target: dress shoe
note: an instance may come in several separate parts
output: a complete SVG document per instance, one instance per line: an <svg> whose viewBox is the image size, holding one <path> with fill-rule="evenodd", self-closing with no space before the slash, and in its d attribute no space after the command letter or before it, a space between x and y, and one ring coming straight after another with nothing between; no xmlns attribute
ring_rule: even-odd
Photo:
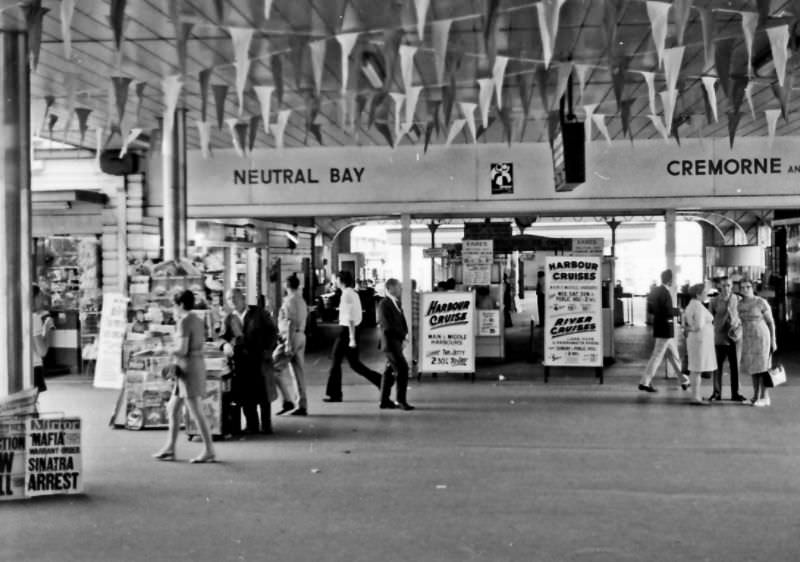
<svg viewBox="0 0 800 562"><path fill-rule="evenodd" d="M400 406L394 402L390 401L386 402L381 402L379 407L381 408L379 409L396 409Z"/></svg>
<svg viewBox="0 0 800 562"><path fill-rule="evenodd" d="M175 455L174 451L160 451L154 454L153 453L153 458L160 461L175 461Z"/></svg>
<svg viewBox="0 0 800 562"><path fill-rule="evenodd" d="M333 397L327 396L322 399L324 401L322 402L333 403L338 403L343 401L342 397Z"/></svg>
<svg viewBox="0 0 800 562"><path fill-rule="evenodd" d="M738 394L734 396L730 399L734 402L743 403L748 402L748 399L742 395Z"/></svg>
<svg viewBox="0 0 800 562"><path fill-rule="evenodd" d="M275 414L277 415L281 415L286 414L294 410L294 405L292 402L288 401L284 401L283 404L282 409Z"/></svg>
<svg viewBox="0 0 800 562"><path fill-rule="evenodd" d="M307 416L307 409L302 407L299 407L293 411L288 415L292 416Z"/></svg>
<svg viewBox="0 0 800 562"><path fill-rule="evenodd" d="M715 401L721 401L722 399L721 394L717 392L712 392L712 394L706 399L710 402Z"/></svg>
<svg viewBox="0 0 800 562"><path fill-rule="evenodd" d="M650 393L654 393L658 392L657 389L650 385L639 384L638 386L638 390Z"/></svg>
<svg viewBox="0 0 800 562"><path fill-rule="evenodd" d="M680 385L683 391L690 389L690 380L688 376L684 374L681 374L679 378L680 378Z"/></svg>
<svg viewBox="0 0 800 562"><path fill-rule="evenodd" d="M411 405L406 402L403 402L399 404L400 409L407 411L410 411L415 409L415 407Z"/></svg>

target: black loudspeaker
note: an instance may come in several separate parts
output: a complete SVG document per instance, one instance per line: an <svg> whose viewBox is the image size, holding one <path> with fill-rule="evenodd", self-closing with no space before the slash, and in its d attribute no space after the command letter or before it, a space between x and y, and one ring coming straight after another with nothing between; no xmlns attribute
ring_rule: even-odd
<svg viewBox="0 0 800 562"><path fill-rule="evenodd" d="M585 130L584 123L580 122L567 122L562 125L564 150L564 163L565 181L568 183L584 183L586 178L585 167Z"/></svg>
<svg viewBox="0 0 800 562"><path fill-rule="evenodd" d="M555 188L556 192L566 192L571 191L581 184L585 182L585 131L583 122L571 121L573 122L561 122L560 130L552 142Z"/></svg>
<svg viewBox="0 0 800 562"><path fill-rule="evenodd" d="M123 158L119 158L119 149L103 150L100 156L100 166L102 171L107 174L117 176L140 173L140 159L138 155L134 153L126 153Z"/></svg>

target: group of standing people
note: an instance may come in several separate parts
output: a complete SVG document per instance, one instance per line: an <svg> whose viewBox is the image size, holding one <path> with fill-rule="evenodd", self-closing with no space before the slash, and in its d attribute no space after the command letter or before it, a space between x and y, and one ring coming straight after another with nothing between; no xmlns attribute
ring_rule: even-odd
<svg viewBox="0 0 800 562"><path fill-rule="evenodd" d="M276 324L264 306L247 305L243 291L234 288L229 295L231 312L225 317L222 350L231 360L234 372L232 389L245 417L244 434L272 433L270 404L274 395L274 384L280 389L283 397L283 408L278 414L307 416L307 399L304 372L306 305L299 292L300 282L295 274L286 279L285 294ZM190 415L197 423L204 446L203 453L189 462L196 463L214 462L216 458L207 421L200 408L200 401L204 397L206 373L204 360L205 324L202 318L192 312L194 305L194 295L190 290L175 296L177 324L176 346L173 352L177 374L171 399L167 406L169 425L167 443L154 457L159 460L174 460L182 405L185 400ZM274 375L272 365L272 353L280 340L288 360L287 368Z"/></svg>
<svg viewBox="0 0 800 562"><path fill-rule="evenodd" d="M775 325L770 307L766 300L754 294L754 288L751 280L743 279L740 283L741 296L732 293L732 281L727 278L720 279L718 295L712 299L707 307L708 290L706 284L695 284L688 289L692 298L683 313L683 330L686 341L686 369L682 365L675 338L674 319L678 312L673 305L671 291L673 279L671 269L661 273L661 285L653 289L648 298L647 310L652 319L654 342L654 348L638 387L641 391L653 393L657 391L652 383L657 368L664 359L678 375L682 390L692 389L690 404L705 405L722 400L722 371L725 360L729 364L731 384L731 400L740 403L749 402L739 391L739 373L751 376L754 394L749 403L758 407L770 406L768 389L771 383L768 372L771 366L772 356L777 350ZM704 374L711 374L713 382L712 394L706 398L701 397L701 382ZM690 376L686 377L684 370L688 370Z"/></svg>

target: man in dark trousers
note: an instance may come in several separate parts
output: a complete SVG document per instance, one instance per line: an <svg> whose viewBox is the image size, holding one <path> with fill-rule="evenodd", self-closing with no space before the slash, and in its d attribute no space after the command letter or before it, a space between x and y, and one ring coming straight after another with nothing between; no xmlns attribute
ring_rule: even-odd
<svg viewBox="0 0 800 562"><path fill-rule="evenodd" d="M378 304L378 318L381 348L385 353L387 362L383 377L380 409L395 409L399 407L407 411L415 409L407 401L407 391L409 367L403 353L408 335L408 326L400 302L400 297L402 293L402 285L397 279L391 278L385 282L386 297ZM390 396L392 385L396 378L396 393L397 403L391 401Z"/></svg>
<svg viewBox="0 0 800 562"><path fill-rule="evenodd" d="M337 285L342 291L339 307L339 333L334 345L332 362L326 387L326 395L323 399L324 402L342 402L342 362L346 359L353 370L380 389L381 385L381 375L365 366L359 358L358 341L358 328L362 321L363 313L360 300L354 289L354 278L352 273L348 271L341 271L337 277Z"/></svg>
<svg viewBox="0 0 800 562"><path fill-rule="evenodd" d="M651 291L647 301L647 313L653 318L653 328L654 348L638 387L639 390L652 393L657 391L652 385L656 370L664 358L671 364L680 381L681 386L684 390L688 389L688 378L681 373L681 359L676 345L674 329L674 319L675 311L670 289L673 281L673 275L671 270L667 269L661 273L662 284Z"/></svg>
<svg viewBox="0 0 800 562"><path fill-rule="evenodd" d="M270 316L255 306L247 306L245 297L241 289L233 289L230 294L230 300L233 310L225 317L223 338L227 343L222 347L227 355L233 357L234 371L234 390L245 416L247 433L254 434L260 432L266 434L272 433L271 425L270 402L267 395L265 372L271 361L271 354L277 342L277 329Z"/></svg>

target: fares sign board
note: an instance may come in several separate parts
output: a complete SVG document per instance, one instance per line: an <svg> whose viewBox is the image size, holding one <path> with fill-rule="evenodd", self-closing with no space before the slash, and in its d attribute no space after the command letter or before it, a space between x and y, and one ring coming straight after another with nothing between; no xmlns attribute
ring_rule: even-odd
<svg viewBox="0 0 800 562"><path fill-rule="evenodd" d="M546 258L545 277L545 310L544 366L572 366L603 367L601 257L570 257L556 256Z"/></svg>
<svg viewBox="0 0 800 562"><path fill-rule="evenodd" d="M422 293L420 297L420 372L472 373L475 369L475 311L474 292L437 292L435 293Z"/></svg>
<svg viewBox="0 0 800 562"><path fill-rule="evenodd" d="M487 285L491 284L491 270L493 262L494 253L493 240L470 240L464 239L462 247L463 271L463 283L467 285Z"/></svg>

